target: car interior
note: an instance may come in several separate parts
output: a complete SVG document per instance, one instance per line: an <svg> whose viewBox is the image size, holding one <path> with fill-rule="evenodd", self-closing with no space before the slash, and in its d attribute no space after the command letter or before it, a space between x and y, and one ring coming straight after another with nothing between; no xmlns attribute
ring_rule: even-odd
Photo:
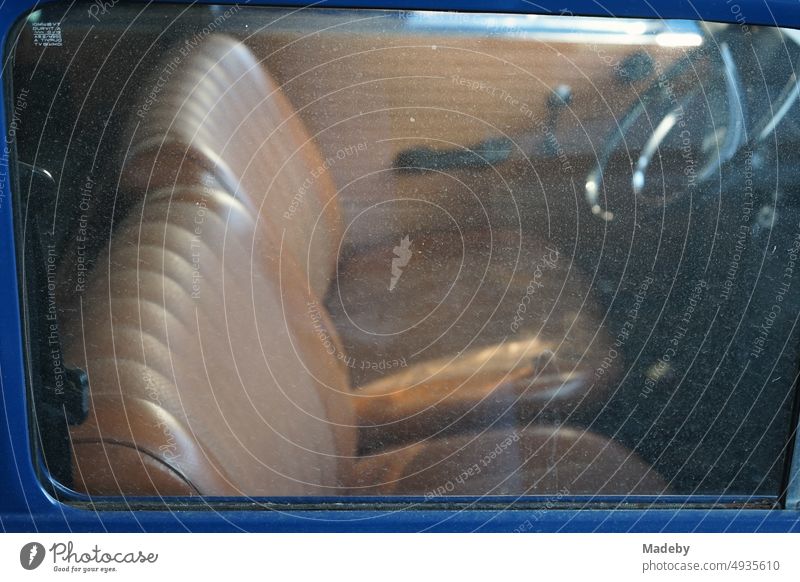
<svg viewBox="0 0 800 582"><path fill-rule="evenodd" d="M351 10L161 5L140 9L122 4L106 16L48 6L21 22L14 50L13 84L20 223L32 401L46 471L75 495L145 497L357 498L390 496L431 499L549 496L603 499L612 496L726 495L772 502L782 496L795 402L798 303L794 267L800 245L800 214L791 193L797 186L797 82L785 64L800 56L796 38L775 29L647 20ZM60 45L44 42L34 23L60 22Z"/></svg>

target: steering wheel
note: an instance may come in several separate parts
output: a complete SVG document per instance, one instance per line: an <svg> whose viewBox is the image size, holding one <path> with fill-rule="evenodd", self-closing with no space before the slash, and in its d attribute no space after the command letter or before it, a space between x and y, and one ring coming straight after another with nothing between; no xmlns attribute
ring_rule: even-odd
<svg viewBox="0 0 800 582"><path fill-rule="evenodd" d="M628 162L621 171L630 173L630 187L637 201L647 207L661 207L681 197L691 188L707 181L715 175L723 164L732 158L746 140L746 107L738 71L727 42L719 42L719 51L693 50L657 77L636 103L632 105L606 138L605 145L598 155L596 164L586 178L585 195L593 214L606 221L614 220L614 212L603 202L606 198L604 185L609 175L612 160L623 158ZM657 157L669 170L673 161L678 162L678 171L669 177L662 171L661 180L653 180L655 161ZM644 124L649 125L644 143L636 148L635 128L641 129ZM631 157L630 151L638 151Z"/></svg>

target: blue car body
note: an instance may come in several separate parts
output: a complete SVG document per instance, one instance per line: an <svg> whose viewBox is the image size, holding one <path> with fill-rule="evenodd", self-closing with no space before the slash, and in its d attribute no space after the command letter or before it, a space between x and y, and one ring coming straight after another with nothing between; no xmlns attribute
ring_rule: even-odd
<svg viewBox="0 0 800 582"><path fill-rule="evenodd" d="M239 531L353 531L439 531L652 532L786 532L800 529L800 511L785 508L765 509L742 508L741 500L728 498L720 509L717 497L704 506L702 498L695 498L690 506L684 498L638 499L636 507L628 509L624 499L595 500L591 507L559 503L554 507L545 499L527 506L516 504L480 504L468 499L446 505L393 499L391 504L376 503L375 499L342 503L335 500L244 506L231 502L214 505L203 503L145 504L132 508L124 498L95 507L90 503L62 503L41 483L34 466L25 385L20 294L14 232L14 206L11 194L10 154L6 147L0 159L0 384L0 528L5 532L180 531L234 532ZM439 0L433 4L418 0L326 0L314 6L401 9L434 9L467 11L689 19L800 28L800 12L794 0L730 0L686 1L609 0L603 3L584 0L541 0L537 3L520 0ZM0 27L4 46L18 19L42 4L33 0L12 0L0 6ZM308 3L292 0L280 0L283 6L302 6ZM253 0L249 4L268 4L262 0ZM6 121L5 101L0 103ZM1 72L6 77L7 63Z"/></svg>

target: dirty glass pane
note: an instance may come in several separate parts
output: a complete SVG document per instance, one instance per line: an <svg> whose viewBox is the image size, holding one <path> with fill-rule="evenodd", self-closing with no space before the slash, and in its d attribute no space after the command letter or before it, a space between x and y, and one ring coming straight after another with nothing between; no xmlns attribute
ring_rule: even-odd
<svg viewBox="0 0 800 582"><path fill-rule="evenodd" d="M782 493L797 368L799 209L797 32L780 29L679 21L543 16L210 6L131 5L108 2L43 8L30 14L10 40L14 79L6 97L15 147L15 198L24 282L32 403L46 469L69 488L89 495L307 497L551 497L555 503L620 495L703 495L715 500L771 501Z"/></svg>

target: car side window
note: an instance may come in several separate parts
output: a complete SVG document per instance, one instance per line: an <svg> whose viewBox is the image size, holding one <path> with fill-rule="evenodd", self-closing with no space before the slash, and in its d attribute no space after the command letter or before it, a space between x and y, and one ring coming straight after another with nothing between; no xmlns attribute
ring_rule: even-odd
<svg viewBox="0 0 800 582"><path fill-rule="evenodd" d="M798 139L797 32L776 28L667 20L222 6L119 5L108 11L52 5L30 13L14 46L13 86L6 96L12 122L32 409L44 470L78 496L477 500L547 496L561 502L636 496L643 504L665 499L743 499L769 503L782 496L795 397L800 206L796 204Z"/></svg>

